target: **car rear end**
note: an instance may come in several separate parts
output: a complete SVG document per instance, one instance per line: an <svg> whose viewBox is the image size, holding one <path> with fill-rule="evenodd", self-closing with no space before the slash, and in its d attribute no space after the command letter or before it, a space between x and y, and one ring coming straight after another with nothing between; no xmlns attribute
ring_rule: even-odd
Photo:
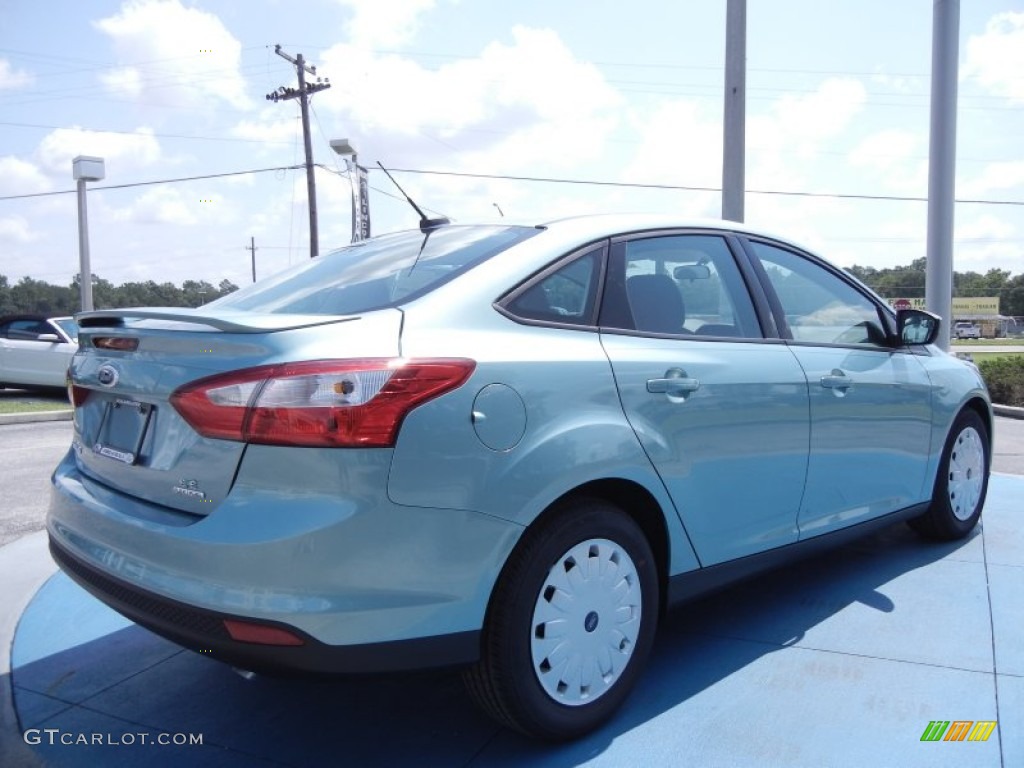
<svg viewBox="0 0 1024 768"><path fill-rule="evenodd" d="M421 236L370 247L337 275L327 262L309 267L305 276L285 276L198 310L111 310L80 314L80 350L70 369L69 394L75 406L73 446L55 471L48 527L53 557L73 578L120 612L181 644L247 668L364 672L462 663L476 658L481 620L496 572L521 532L519 526L467 510L394 504L386 495L391 459L402 421L412 410L448 398L472 408L472 393L463 385L474 375L475 363L465 358L401 357L402 301L447 275L406 274L425 254ZM476 233L446 247L467 252L441 270L455 273L518 241L520 233ZM399 265L378 285L386 264Z"/></svg>

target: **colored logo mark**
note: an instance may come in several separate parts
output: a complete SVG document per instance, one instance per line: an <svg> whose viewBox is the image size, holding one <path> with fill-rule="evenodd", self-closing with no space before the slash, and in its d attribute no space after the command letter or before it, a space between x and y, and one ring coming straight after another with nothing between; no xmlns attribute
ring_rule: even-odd
<svg viewBox="0 0 1024 768"><path fill-rule="evenodd" d="M922 741L987 741L997 725L997 721L930 721L920 739Z"/></svg>

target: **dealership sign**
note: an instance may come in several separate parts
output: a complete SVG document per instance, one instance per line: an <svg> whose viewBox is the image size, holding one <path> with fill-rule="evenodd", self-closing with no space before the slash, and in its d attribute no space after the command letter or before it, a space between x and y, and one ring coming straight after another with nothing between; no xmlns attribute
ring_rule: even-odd
<svg viewBox="0 0 1024 768"><path fill-rule="evenodd" d="M999 297L953 297L952 302L952 312L954 316L990 316L999 314ZM926 309L924 298L888 298L888 303L895 309Z"/></svg>

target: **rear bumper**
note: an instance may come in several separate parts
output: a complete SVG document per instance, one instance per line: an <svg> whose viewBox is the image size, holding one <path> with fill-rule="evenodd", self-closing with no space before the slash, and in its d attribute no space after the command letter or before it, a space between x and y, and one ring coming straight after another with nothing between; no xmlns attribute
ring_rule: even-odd
<svg viewBox="0 0 1024 768"><path fill-rule="evenodd" d="M342 674L381 673L470 664L479 658L479 630L405 640L345 646L327 645L296 628L279 622L269 623L303 639L303 644L296 646L277 646L243 642L232 639L225 627L224 620L251 621L251 617L238 616L201 609L142 590L135 586L110 576L76 558L50 538L50 551L56 563L77 583L105 603L136 623L182 646L232 665L253 671Z"/></svg>
<svg viewBox="0 0 1024 768"><path fill-rule="evenodd" d="M230 494L208 516L189 515L118 492L82 474L71 451L55 470L47 526L54 558L76 581L119 612L177 643L249 669L336 672L375 672L451 665L474 661L490 593L504 562L523 530L520 526L471 511L401 506L389 502L383 489L391 451L338 452L327 449L284 449L251 445ZM276 646L237 641L227 633L225 619L283 628L304 641L300 646Z"/></svg>

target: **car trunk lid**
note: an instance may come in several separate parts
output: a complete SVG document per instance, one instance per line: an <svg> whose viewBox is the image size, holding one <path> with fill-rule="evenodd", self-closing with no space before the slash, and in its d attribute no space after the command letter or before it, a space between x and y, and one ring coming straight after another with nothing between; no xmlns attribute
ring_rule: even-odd
<svg viewBox="0 0 1024 768"><path fill-rule="evenodd" d="M200 310L147 308L128 310L105 310L81 314L80 349L69 370L76 405L74 446L77 463L86 475L121 493L197 515L209 514L228 493L247 444L242 441L208 438L195 431L170 402L171 395L180 388L204 377L260 366L309 360L398 356L402 313L389 308L357 316L288 315L212 312Z"/></svg>

